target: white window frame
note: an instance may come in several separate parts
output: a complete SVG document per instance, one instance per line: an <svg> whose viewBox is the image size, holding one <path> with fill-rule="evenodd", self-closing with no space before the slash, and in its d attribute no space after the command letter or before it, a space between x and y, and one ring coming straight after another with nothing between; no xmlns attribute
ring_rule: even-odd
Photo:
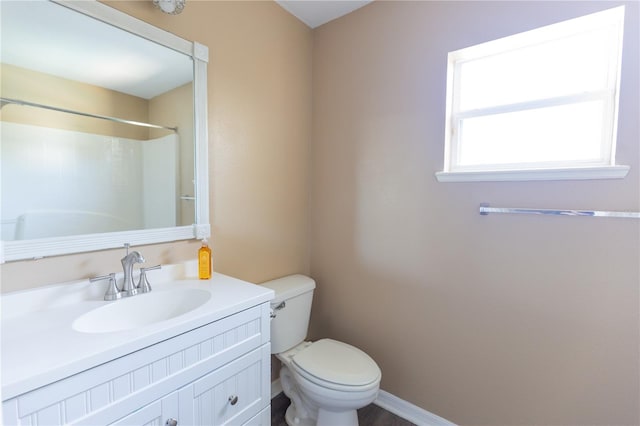
<svg viewBox="0 0 640 426"><path fill-rule="evenodd" d="M624 6L614 8L470 47L448 53L445 152L443 171L436 173L437 181L507 181L530 180L597 179L624 178L629 170L629 166L615 165L615 157L622 49ZM523 48L606 26L615 26L617 33L617 52L612 52L607 86L606 90L578 93L505 105L501 105L465 111L460 111L460 67L465 61L475 60L516 49ZM601 143L601 160L586 163L577 161L569 161L561 163L545 163L541 162L501 164L463 165L458 164L459 138L461 134L461 125L464 119L483 116L584 102L590 100L603 100L606 104L606 116Z"/></svg>

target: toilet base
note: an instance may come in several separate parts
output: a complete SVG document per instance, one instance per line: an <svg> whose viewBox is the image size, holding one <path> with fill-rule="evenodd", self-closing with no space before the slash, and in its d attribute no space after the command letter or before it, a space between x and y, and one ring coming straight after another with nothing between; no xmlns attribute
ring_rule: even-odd
<svg viewBox="0 0 640 426"><path fill-rule="evenodd" d="M345 426L359 426L359 424L356 410L351 410L339 412L333 412L321 409L318 412L317 426L334 426L338 425Z"/></svg>
<svg viewBox="0 0 640 426"><path fill-rule="evenodd" d="M287 409L285 415L285 420L288 426L358 426L359 424L356 410L351 410L340 412L333 412L321 409L317 411L318 416L317 421L311 418L298 418L295 404L291 403Z"/></svg>
<svg viewBox="0 0 640 426"><path fill-rule="evenodd" d="M285 415L285 420L288 426L315 426L316 422L312 419L308 418L299 418L297 414L298 414L293 403L291 403L287 409Z"/></svg>

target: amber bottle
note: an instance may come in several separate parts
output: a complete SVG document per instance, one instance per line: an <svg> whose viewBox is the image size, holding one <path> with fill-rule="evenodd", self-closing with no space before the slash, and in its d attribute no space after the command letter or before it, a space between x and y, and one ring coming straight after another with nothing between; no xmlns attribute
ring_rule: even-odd
<svg viewBox="0 0 640 426"><path fill-rule="evenodd" d="M198 271L199 279L210 279L212 274L212 263L211 250L208 245L206 240L203 240L201 248L198 251Z"/></svg>

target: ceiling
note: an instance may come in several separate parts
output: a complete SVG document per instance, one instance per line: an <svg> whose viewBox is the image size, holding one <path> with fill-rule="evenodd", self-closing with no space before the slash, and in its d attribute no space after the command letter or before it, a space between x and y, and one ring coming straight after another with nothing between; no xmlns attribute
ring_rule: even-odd
<svg viewBox="0 0 640 426"><path fill-rule="evenodd" d="M334 19L338 18L364 6L374 0L279 0L275 0L279 5L302 21L311 28L315 28Z"/></svg>

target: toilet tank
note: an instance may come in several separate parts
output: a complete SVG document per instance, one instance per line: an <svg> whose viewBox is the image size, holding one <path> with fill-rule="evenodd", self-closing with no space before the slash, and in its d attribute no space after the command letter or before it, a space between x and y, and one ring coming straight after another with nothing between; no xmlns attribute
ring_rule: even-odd
<svg viewBox="0 0 640 426"><path fill-rule="evenodd" d="M307 335L311 309L313 293L315 286L315 280L303 275L292 275L262 283L263 286L273 289L276 297L271 301L272 314L271 327L271 353L275 354L283 352L304 341Z"/></svg>

